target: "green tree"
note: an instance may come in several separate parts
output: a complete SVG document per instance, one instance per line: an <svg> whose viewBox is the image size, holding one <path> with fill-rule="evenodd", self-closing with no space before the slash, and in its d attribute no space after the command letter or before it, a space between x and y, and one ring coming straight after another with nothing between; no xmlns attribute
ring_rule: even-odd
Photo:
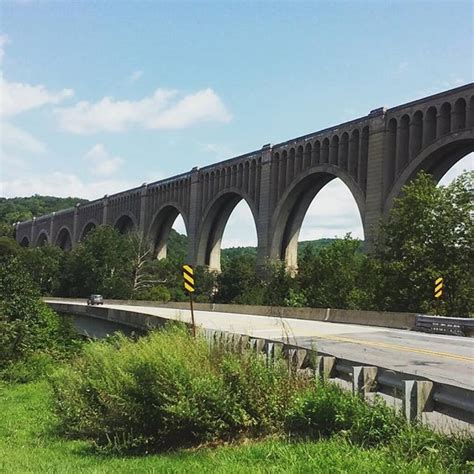
<svg viewBox="0 0 474 474"><path fill-rule="evenodd" d="M21 256L21 260L33 280L38 287L42 295L56 295L61 285L61 280L63 272L65 257L65 253L60 247L52 245L24 249Z"/></svg>
<svg viewBox="0 0 474 474"><path fill-rule="evenodd" d="M453 316L467 316L472 313L474 300L472 266L474 259L474 171L462 175L447 187L437 187L433 178L425 173L420 173L417 178L403 188L403 195L395 203L388 220L383 226L377 251L377 256L381 263L384 278L383 293L378 296L382 308L399 311L406 311L434 313L438 308L442 314ZM445 289L441 306L437 308L433 296L434 280L441 275L445 281Z"/></svg>
<svg viewBox="0 0 474 474"><path fill-rule="evenodd" d="M25 268L17 258L12 258L0 264L0 369L4 369L8 364L27 357L36 352L46 352L52 355L66 354L68 343L73 339L70 332L70 328L65 325L63 321L40 300L38 291Z"/></svg>
<svg viewBox="0 0 474 474"><path fill-rule="evenodd" d="M91 231L83 242L76 246L74 250L70 252L66 259L61 288L62 295L85 297L92 293L99 293L109 298L129 298L133 285L133 249L130 241L127 237L120 234L117 230L110 226L101 226Z"/></svg>
<svg viewBox="0 0 474 474"><path fill-rule="evenodd" d="M12 256L16 256L21 252L21 248L17 242L13 238L6 236L0 236L0 260Z"/></svg>
<svg viewBox="0 0 474 474"><path fill-rule="evenodd" d="M215 296L216 302L242 304L263 304L263 287L259 277L257 276L256 271L255 258L248 254L242 254L224 263L222 271L217 278L217 282L218 290Z"/></svg>
<svg viewBox="0 0 474 474"><path fill-rule="evenodd" d="M353 295L363 262L366 257L361 252L361 242L347 235L344 239L335 240L329 245L316 252L308 247L299 262L299 269L296 277L298 285L303 292L309 306L316 307L349 308L353 299Z"/></svg>

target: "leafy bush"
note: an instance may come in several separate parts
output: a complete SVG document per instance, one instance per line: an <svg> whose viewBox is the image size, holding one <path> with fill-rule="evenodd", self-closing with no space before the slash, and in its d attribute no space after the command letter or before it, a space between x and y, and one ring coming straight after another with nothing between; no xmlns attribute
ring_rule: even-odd
<svg viewBox="0 0 474 474"><path fill-rule="evenodd" d="M233 438L242 434L263 434L282 424L286 406L296 386L291 384L283 363L268 368L263 358L233 354L222 348L209 349L205 340L191 338L183 328L172 327L164 331L155 332L134 342L122 337L114 338L112 343L98 342L87 345L82 356L71 365L64 367L52 378L57 410L63 429L71 436L91 438L100 446L109 449L142 451Z"/></svg>
<svg viewBox="0 0 474 474"><path fill-rule="evenodd" d="M337 433L341 433L348 437L354 442L365 445L372 445L389 442L395 437L406 424L403 418L399 416L382 401L377 400L374 405L370 406L360 398L350 394L334 384L323 381L306 391L297 395L294 400L287 417L287 429L296 434L314 437L327 437Z"/></svg>
<svg viewBox="0 0 474 474"><path fill-rule="evenodd" d="M8 382L21 383L26 383L36 381L43 378L57 369L57 362L51 354L44 352L35 352L19 360L8 362L0 372L0 378Z"/></svg>
<svg viewBox="0 0 474 474"><path fill-rule="evenodd" d="M44 304L39 298L39 293L29 278L23 266L15 259L9 259L0 268L0 369L7 379L30 380L27 374L34 375L49 357L58 358L66 357L78 346L79 342L68 322L61 318ZM14 375L17 369L19 374Z"/></svg>
<svg viewBox="0 0 474 474"><path fill-rule="evenodd" d="M141 300L145 300L163 302L167 302L171 300L171 296L170 292L167 288L163 286L158 285L151 288L142 291L136 295L136 299Z"/></svg>

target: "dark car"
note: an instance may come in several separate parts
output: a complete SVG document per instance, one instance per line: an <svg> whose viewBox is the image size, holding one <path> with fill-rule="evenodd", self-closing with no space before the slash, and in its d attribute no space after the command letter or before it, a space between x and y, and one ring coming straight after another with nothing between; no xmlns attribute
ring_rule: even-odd
<svg viewBox="0 0 474 474"><path fill-rule="evenodd" d="M87 303L89 305L103 305L103 299L102 295L97 294L93 294L88 298Z"/></svg>

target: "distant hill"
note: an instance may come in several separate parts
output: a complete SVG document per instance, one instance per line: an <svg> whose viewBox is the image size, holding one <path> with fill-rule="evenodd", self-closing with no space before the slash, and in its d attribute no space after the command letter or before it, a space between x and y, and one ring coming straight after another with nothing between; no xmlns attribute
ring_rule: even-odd
<svg viewBox="0 0 474 474"><path fill-rule="evenodd" d="M47 196L34 195L30 197L24 197L6 198L0 197L0 224L6 224L11 225L19 221L29 220L29 219L61 210L73 207L78 203L84 203L88 200L72 197L62 198Z"/></svg>
<svg viewBox="0 0 474 474"><path fill-rule="evenodd" d="M173 229L172 229L169 236L167 257L177 261L184 261L186 254L187 240L187 236L180 234ZM246 246L244 247L238 247L222 249L221 252L221 258L224 265L226 261L245 255L256 258L257 251L256 247ZM315 252L316 252L325 247L329 246L330 244L339 239L331 238L324 238L311 241L303 241L298 243L298 252L300 256L306 249L310 249Z"/></svg>

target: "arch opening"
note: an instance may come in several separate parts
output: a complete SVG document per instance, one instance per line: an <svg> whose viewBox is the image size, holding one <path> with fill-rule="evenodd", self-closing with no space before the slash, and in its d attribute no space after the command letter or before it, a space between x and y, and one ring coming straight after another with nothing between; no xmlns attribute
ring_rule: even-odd
<svg viewBox="0 0 474 474"><path fill-rule="evenodd" d="M384 211L385 216L388 215L393 205L394 199L401 195L403 186L415 178L420 171L424 171L432 175L437 183L445 184L446 180L442 178L446 175L448 180L452 180L457 168L457 173L460 174L457 163L462 161L463 165L458 165L467 169L472 169L473 156L474 150L474 140L469 130L458 132L454 140L449 136L443 136L421 151L408 165L395 182L390 191L385 202ZM454 171L450 171L453 167Z"/></svg>
<svg viewBox="0 0 474 474"><path fill-rule="evenodd" d="M248 246L257 246L258 242L255 214L247 200L237 193L230 192L223 195L215 201L208 211L201 227L197 258L198 265L204 265L208 266L210 270L221 271L221 249L224 248ZM253 228L253 232L248 231Z"/></svg>
<svg viewBox="0 0 474 474"><path fill-rule="evenodd" d="M80 237L80 241L83 241L92 230L96 229L97 225L93 222L88 222L90 223L87 223L85 227L84 227Z"/></svg>
<svg viewBox="0 0 474 474"><path fill-rule="evenodd" d="M30 241L29 243L29 239L25 236L25 238L24 236L20 243L20 246L25 248L29 247Z"/></svg>
<svg viewBox="0 0 474 474"><path fill-rule="evenodd" d="M184 260L187 253L187 249L179 248L169 248L170 235L173 234L173 246L176 240L176 245L182 247L184 242L177 242L183 237L188 235L186 223L181 212L174 206L168 205L161 209L154 217L149 233L151 241L153 256L158 259L163 259L169 257L178 258ZM172 251L171 255L168 250ZM181 257L176 254L180 253Z"/></svg>
<svg viewBox="0 0 474 474"><path fill-rule="evenodd" d="M466 155L462 158L455 164L440 178L438 182L438 186L447 186L463 173L467 171L474 171L474 151Z"/></svg>
<svg viewBox="0 0 474 474"><path fill-rule="evenodd" d="M126 234L131 232L135 229L135 225L133 220L132 219L129 215L122 215L116 222L114 226L119 232L121 234Z"/></svg>
<svg viewBox="0 0 474 474"><path fill-rule="evenodd" d="M65 227L60 230L60 231L56 239L56 245L58 245L62 250L66 251L70 251L72 248L72 239L69 230Z"/></svg>
<svg viewBox="0 0 474 474"><path fill-rule="evenodd" d="M271 251L271 257L284 261L287 268L292 271L296 271L298 264L298 241L303 240L314 240L324 238L342 238L348 232L352 233L353 237L364 239L364 231L362 218L363 208L363 197L355 193L355 189L350 188L349 181L341 179L329 172L318 172L308 176L299 182L290 192L285 201L281 206L278 218L275 222Z"/></svg>
<svg viewBox="0 0 474 474"><path fill-rule="evenodd" d="M44 231L40 233L37 239L37 246L44 246L48 244L48 235Z"/></svg>

